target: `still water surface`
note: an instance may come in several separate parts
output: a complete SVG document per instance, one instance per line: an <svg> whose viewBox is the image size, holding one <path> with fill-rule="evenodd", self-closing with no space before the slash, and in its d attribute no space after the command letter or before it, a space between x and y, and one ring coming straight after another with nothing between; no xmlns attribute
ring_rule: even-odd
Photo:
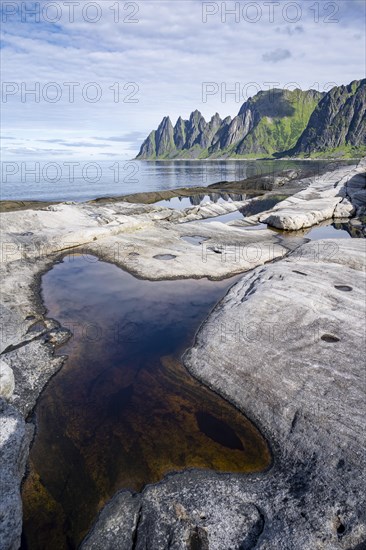
<svg viewBox="0 0 366 550"><path fill-rule="evenodd" d="M100 508L118 489L127 488L139 491L148 483L156 482L169 472L194 467L230 472L254 472L268 468L271 459L267 444L254 425L232 406L192 378L180 363L181 354L191 343L200 324L236 279L223 281L193 280L152 282L137 279L113 265L98 261L95 257L69 256L43 276L42 291L48 315L72 330L74 337L60 350L70 356L66 364L50 382L40 398L36 408L37 432L30 456L31 472L23 487L24 519L23 549L75 548L85 534Z"/></svg>
<svg viewBox="0 0 366 550"><path fill-rule="evenodd" d="M335 162L325 161L249 161L245 160L227 161L118 161L113 159L104 161L76 161L72 159L51 162L26 160L22 161L4 161L2 175L0 200L83 201L106 196L119 196L133 193L174 189L180 187L203 187L221 181L237 181L248 177L269 174L274 174L287 169L309 169L320 170Z"/></svg>

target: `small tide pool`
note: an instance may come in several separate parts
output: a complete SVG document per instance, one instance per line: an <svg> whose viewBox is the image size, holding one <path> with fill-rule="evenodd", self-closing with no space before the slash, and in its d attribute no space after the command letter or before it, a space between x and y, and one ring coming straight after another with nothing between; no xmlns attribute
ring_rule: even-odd
<svg viewBox="0 0 366 550"><path fill-rule="evenodd" d="M190 376L181 363L181 355L192 342L196 331L211 309L224 295L236 279L223 281L191 280L151 282L138 279L117 267L100 261L92 256L70 256L54 266L42 279L42 296L49 315L71 330L74 336L57 352L69 355L65 365L50 381L40 397L35 410L37 431L30 455L29 473L23 485L24 526L22 548L31 550L76 548L89 529L101 507L121 488L139 491L147 484L158 482L165 474L193 467L236 473L258 472L270 467L271 457L267 443L255 426L238 410Z"/></svg>

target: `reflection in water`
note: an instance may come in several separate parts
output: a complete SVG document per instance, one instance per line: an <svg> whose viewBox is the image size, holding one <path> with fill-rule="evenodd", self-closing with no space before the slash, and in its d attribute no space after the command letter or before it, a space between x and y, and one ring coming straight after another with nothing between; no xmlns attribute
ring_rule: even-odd
<svg viewBox="0 0 366 550"><path fill-rule="evenodd" d="M158 206L177 209L180 210L209 203L220 204L236 201L243 201L248 197L244 194L230 193L208 193L206 194L197 194L190 196L186 197L180 196L174 197L156 202L153 206Z"/></svg>
<svg viewBox="0 0 366 550"><path fill-rule="evenodd" d="M339 239L347 239L351 238L350 233L343 228L342 224L329 223L329 225L323 225L312 228L307 232L305 236L311 240L332 239L332 238Z"/></svg>
<svg viewBox="0 0 366 550"><path fill-rule="evenodd" d="M269 229L281 235L282 238L302 237L313 240L330 239L347 239L355 237L363 237L363 234L352 234L351 229L348 223L339 222L332 220L327 220L314 226L296 231L284 231L268 226Z"/></svg>
<svg viewBox="0 0 366 550"><path fill-rule="evenodd" d="M85 172L86 163L81 162L73 168L74 178L70 178L66 160L73 160L65 158L62 167L62 174L52 173L52 168L44 171L44 166L48 165L48 161L40 164L40 178L28 178L26 186L19 177L10 177L2 183L2 200L55 200L63 201L67 200L80 201L109 196L119 196L139 192L170 190L182 187L205 187L211 184L222 181L238 181L252 176L275 175L283 170L294 169L320 171L331 165L336 166L339 161L279 160L271 161L255 160L190 161L186 160L174 161L135 161L117 162L113 159L98 161L97 166L102 177L93 179L94 173L86 179ZM25 159L30 165L34 168L34 162ZM354 163L354 161L342 161L342 164ZM41 175L47 172L47 178Z"/></svg>
<svg viewBox="0 0 366 550"><path fill-rule="evenodd" d="M250 203L241 208L242 215L246 217L252 216L271 209L278 203L288 197L281 195L275 195L267 198L259 198L250 202Z"/></svg>
<svg viewBox="0 0 366 550"><path fill-rule="evenodd" d="M179 357L192 340L198 327L213 306L225 293L234 280L217 282L197 280L150 282L137 279L115 266L87 258L74 256L66 258L43 277L43 297L50 315L72 330L74 337L62 348L69 358L62 370L51 380L38 402L36 410L37 432L30 456L30 473L23 487L24 521L23 547L34 550L75 548L87 531L101 506L120 488L140 490L145 484L158 481L168 472L194 467L234 472L250 472L263 470L270 465L270 454L266 442L254 426L231 405L193 379L180 364Z"/></svg>

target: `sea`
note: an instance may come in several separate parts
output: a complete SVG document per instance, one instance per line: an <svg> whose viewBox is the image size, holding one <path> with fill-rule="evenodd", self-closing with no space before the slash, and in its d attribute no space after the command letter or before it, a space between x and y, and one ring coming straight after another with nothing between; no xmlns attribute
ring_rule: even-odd
<svg viewBox="0 0 366 550"><path fill-rule="evenodd" d="M164 161L117 161L113 159L100 161L64 160L53 161L31 160L27 159L22 161L2 161L1 166L1 185L0 200L74 201L80 202L102 197L122 196L134 193L167 190L183 187L205 187L211 184L224 181L235 181L254 176L275 174L288 169L309 169L320 172L337 161L321 160L242 160L192 161L186 160ZM343 165L347 162L342 160Z"/></svg>

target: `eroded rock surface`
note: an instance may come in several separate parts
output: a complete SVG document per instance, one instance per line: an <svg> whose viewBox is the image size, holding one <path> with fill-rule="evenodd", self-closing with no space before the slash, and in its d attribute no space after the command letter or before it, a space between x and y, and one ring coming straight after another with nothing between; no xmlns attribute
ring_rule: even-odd
<svg viewBox="0 0 366 550"><path fill-rule="evenodd" d="M33 425L25 422L46 382L63 365L64 357L57 355L56 347L66 340L69 334L47 317L37 295L40 275L65 253L93 253L146 279L196 277L222 278L254 269L237 284L203 327L185 362L192 373L238 406L260 426L274 448L275 464L270 472L257 476L235 476L193 471L166 478L160 485L147 487L140 496L122 493L105 509L86 543L86 548L143 548L151 539L154 549L177 548L269 548L349 548L366 540L365 521L361 513L365 479L361 475L364 386L360 368L362 350L363 259L364 241L325 241L299 247L305 241L302 237L283 240L271 230L253 227L262 214L247 219L248 228L218 221L203 224L200 219L238 210L250 201L201 206L178 212L168 208L114 201L100 204L59 204L33 210L2 213L3 243L1 258L2 294L0 309L1 336L0 343L3 359L14 373L15 391L7 393L0 412L2 427L2 512L0 524L0 548L18 548L21 530L21 504L19 490ZM333 185L312 187L291 202L282 202L264 216L273 216L300 225L342 212L364 214L363 163L350 174L332 172Z"/></svg>
<svg viewBox="0 0 366 550"><path fill-rule="evenodd" d="M0 548L12 550L17 550L20 545L20 539L22 524L22 506L19 488L23 476L28 453L29 444L32 432L30 426L26 426L25 422L21 414L13 407L0 398L0 461L1 465L0 486Z"/></svg>
<svg viewBox="0 0 366 550"><path fill-rule="evenodd" d="M282 482L289 499L286 509L276 519L281 528L269 525L257 548L318 548L347 548L366 539L366 523L364 513L366 486L364 442L363 435L366 415L364 373L365 278L360 259L365 251L364 241L355 240L346 243L339 240L308 243L282 261L255 270L241 279L216 308L200 331L193 349L186 355L185 364L193 374L227 397L259 424L272 442L277 452L278 483ZM297 507L308 521L303 524L293 520ZM270 489L273 509L277 506L279 494ZM291 504L290 498L294 498L298 505Z"/></svg>
<svg viewBox="0 0 366 550"><path fill-rule="evenodd" d="M13 371L9 365L2 360L0 360L0 398L9 399L13 394L15 387L15 383Z"/></svg>
<svg viewBox="0 0 366 550"><path fill-rule="evenodd" d="M316 179L305 189L278 204L270 211L259 216L260 221L274 227L285 230L294 231L315 225L325 220L340 217L349 217L355 213L356 209L352 202L358 197L355 190L356 184L359 192L364 198L365 180L365 162L360 162L357 168L351 171L345 167ZM346 194L349 187L352 198Z"/></svg>
<svg viewBox="0 0 366 550"><path fill-rule="evenodd" d="M190 372L234 403L259 425L273 447L275 462L270 472L250 476L218 474L196 470L166 477L162 483L147 487L137 498L140 506L139 521L135 524L136 502L116 496L105 511L110 524L135 526L132 544L122 537L113 539L114 548L125 550L132 548L179 549L207 548L217 550L225 548L296 549L324 548L331 550L361 547L366 540L365 494L366 484L363 432L365 423L364 346L364 265L360 260L365 248L362 240L344 241L336 240L305 244L284 260L259 268L243 276L211 314L199 332L194 347L185 355L185 363ZM102 549L108 537L105 533L106 519L101 517L82 548Z"/></svg>

